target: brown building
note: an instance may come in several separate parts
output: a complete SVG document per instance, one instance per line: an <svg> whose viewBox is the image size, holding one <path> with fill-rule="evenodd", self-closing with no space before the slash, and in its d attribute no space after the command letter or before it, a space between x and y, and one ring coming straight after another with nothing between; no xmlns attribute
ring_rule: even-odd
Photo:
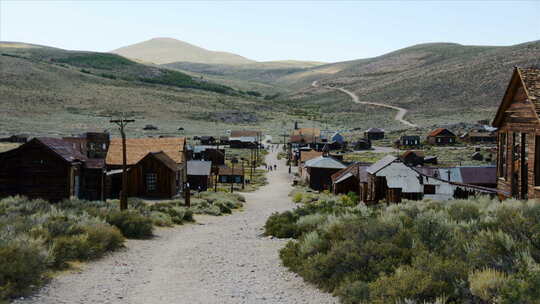
<svg viewBox="0 0 540 304"><path fill-rule="evenodd" d="M187 179L187 171L185 159L186 145L185 138L180 138L132 138L126 139L126 160L129 171L129 179L128 196L144 196L160 198L169 198L181 192ZM106 159L106 166L109 171L108 175L110 179L108 183L110 186L108 197L117 197L121 189L122 147L122 142L121 138L115 138L111 140Z"/></svg>
<svg viewBox="0 0 540 304"><path fill-rule="evenodd" d="M332 190L332 175L342 169L346 168L346 166L331 157L323 155L309 160L304 164L305 172L303 177L309 185L309 187L315 190Z"/></svg>
<svg viewBox="0 0 540 304"><path fill-rule="evenodd" d="M370 128L364 132L364 136L366 139L373 140L377 140L384 139L385 133L383 129L377 128Z"/></svg>
<svg viewBox="0 0 540 304"><path fill-rule="evenodd" d="M420 166L424 164L424 161L425 155L424 151L405 151L400 157L401 161L407 165L412 166Z"/></svg>
<svg viewBox="0 0 540 304"><path fill-rule="evenodd" d="M523 199L540 197L540 88L540 69L534 68L516 68L513 73L492 125L498 128L497 134L498 138L497 173L497 187L503 197L514 197Z"/></svg>
<svg viewBox="0 0 540 304"><path fill-rule="evenodd" d="M44 138L35 138L15 149L0 154L0 197L15 195L22 195L32 198L42 198L53 202L74 197L95 200L102 198L103 174L104 165L102 160L91 160L79 150L77 145L57 138Z"/></svg>
<svg viewBox="0 0 540 304"><path fill-rule="evenodd" d="M449 130L445 128L437 128L428 134L427 138L427 142L432 145L436 145L440 146L445 145L451 145L456 143L457 141L457 137L454 133Z"/></svg>
<svg viewBox="0 0 540 304"><path fill-rule="evenodd" d="M345 168L339 171L331 176L333 187L333 194L346 194L350 192L353 192L359 195L360 201L364 201L367 187L367 168L372 164L366 163L357 162L352 164Z"/></svg>
<svg viewBox="0 0 540 304"><path fill-rule="evenodd" d="M211 172L212 162L210 161L196 160L188 161L187 167L188 171L187 175L189 184L191 190L205 191L207 190L211 181Z"/></svg>
<svg viewBox="0 0 540 304"><path fill-rule="evenodd" d="M472 144L487 143L495 143L496 141L496 134L497 133L493 132L471 131L466 133L460 138L464 141Z"/></svg>
<svg viewBox="0 0 540 304"><path fill-rule="evenodd" d="M63 140L71 142L76 144L80 146L80 150L87 156L90 158L97 158L102 159L106 158L106 157L110 142L110 137L109 133L103 132L87 132L79 136L73 137L64 137Z"/></svg>

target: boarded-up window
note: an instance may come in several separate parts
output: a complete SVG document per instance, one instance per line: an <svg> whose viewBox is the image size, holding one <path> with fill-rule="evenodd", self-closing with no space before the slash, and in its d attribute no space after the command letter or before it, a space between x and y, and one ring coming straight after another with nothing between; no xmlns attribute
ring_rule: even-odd
<svg viewBox="0 0 540 304"><path fill-rule="evenodd" d="M507 160L507 134L505 133L500 133L499 136L499 155L498 159L499 159L498 165L499 163L499 167L498 174L499 172L499 177L506 178Z"/></svg>
<svg viewBox="0 0 540 304"><path fill-rule="evenodd" d="M424 194L436 194L436 186L434 185L424 185Z"/></svg>

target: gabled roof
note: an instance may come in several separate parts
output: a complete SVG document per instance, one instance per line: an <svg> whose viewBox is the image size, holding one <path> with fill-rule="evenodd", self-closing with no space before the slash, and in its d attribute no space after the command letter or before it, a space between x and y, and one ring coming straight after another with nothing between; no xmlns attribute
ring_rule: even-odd
<svg viewBox="0 0 540 304"><path fill-rule="evenodd" d="M399 138L402 140L419 140L420 138L420 136L416 135L404 135Z"/></svg>
<svg viewBox="0 0 540 304"><path fill-rule="evenodd" d="M212 162L210 161L203 161L191 160L187 162L187 174L190 175L202 176L206 176L210 175Z"/></svg>
<svg viewBox="0 0 540 304"><path fill-rule="evenodd" d="M372 164L360 162L356 162L333 174L331 178L334 183L338 183L347 179L353 176L355 176L360 182L367 181L367 168Z"/></svg>
<svg viewBox="0 0 540 304"><path fill-rule="evenodd" d="M418 157L425 157L425 152L423 151L416 151L411 150L404 152L401 156L402 160L408 157L413 154L414 154Z"/></svg>
<svg viewBox="0 0 540 304"><path fill-rule="evenodd" d="M540 69L536 68L521 68L515 67L508 85L498 109L495 117L492 123L493 127L500 127L505 112L512 102L512 97L514 93L513 88L522 85L527 96L531 104L532 108L536 113L538 119L540 112Z"/></svg>
<svg viewBox="0 0 540 304"><path fill-rule="evenodd" d="M307 161L306 160L305 167L314 168L338 169L342 169L346 167L345 165L331 157L329 157L320 156Z"/></svg>
<svg viewBox="0 0 540 304"><path fill-rule="evenodd" d="M322 156L323 153L318 151L310 150L312 151L300 151L300 160L301 162L305 162L309 160L317 157Z"/></svg>
<svg viewBox="0 0 540 304"><path fill-rule="evenodd" d="M388 155L383 158L372 165L368 168L367 167L367 172L370 174L375 174L381 170L397 160L398 160L395 156L389 155Z"/></svg>
<svg viewBox="0 0 540 304"><path fill-rule="evenodd" d="M31 142L36 141L42 144L47 147L53 152L59 156L67 162L71 162L79 160L81 161L85 161L88 159L86 155L82 154L79 149L79 145L57 138L44 137L34 138Z"/></svg>
<svg viewBox="0 0 540 304"><path fill-rule="evenodd" d="M179 165L164 152L160 151L161 152L149 152L147 155L137 162L137 164L143 161L143 160L151 157L159 161L167 167L173 171L178 171L179 167Z"/></svg>
<svg viewBox="0 0 540 304"><path fill-rule="evenodd" d="M433 137L443 135L452 136L456 136L454 133L449 130L445 128L438 128L432 131L428 134L429 137Z"/></svg>
<svg viewBox="0 0 540 304"><path fill-rule="evenodd" d="M130 138L126 140L127 165L134 165L151 152L164 152L169 157L177 163L182 163L184 160L184 156L185 138L181 137L174 138ZM122 165L123 156L122 155L122 141L120 137L111 139L109 148L106 159L106 165Z"/></svg>

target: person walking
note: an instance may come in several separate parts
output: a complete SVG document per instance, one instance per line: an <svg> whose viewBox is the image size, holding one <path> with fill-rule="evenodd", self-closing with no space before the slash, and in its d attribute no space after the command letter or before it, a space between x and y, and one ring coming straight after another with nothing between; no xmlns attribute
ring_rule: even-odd
<svg viewBox="0 0 540 304"><path fill-rule="evenodd" d="M278 165L274 164L274 170L277 170L277 166Z"/></svg>

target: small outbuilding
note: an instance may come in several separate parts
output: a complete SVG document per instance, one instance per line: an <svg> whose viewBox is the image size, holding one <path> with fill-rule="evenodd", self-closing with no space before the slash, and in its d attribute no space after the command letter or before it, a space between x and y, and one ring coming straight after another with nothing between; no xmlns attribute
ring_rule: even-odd
<svg viewBox="0 0 540 304"><path fill-rule="evenodd" d="M437 128L429 133L427 137L427 142L432 145L442 146L447 145L453 145L453 144L457 143L457 137L454 133L449 130L445 128Z"/></svg>
<svg viewBox="0 0 540 304"><path fill-rule="evenodd" d="M308 183L310 188L317 190L331 190L332 186L332 180L331 178L333 174L346 167L345 165L329 156L322 155L318 157L311 159L305 162L304 166L305 170L304 178Z"/></svg>
<svg viewBox="0 0 540 304"><path fill-rule="evenodd" d="M384 139L385 133L386 132L382 129L378 128L370 128L364 132L364 136L366 139L373 140L377 140Z"/></svg>
<svg viewBox="0 0 540 304"><path fill-rule="evenodd" d="M414 135L404 135L399 138L395 143L396 147L401 148L399 149L410 148L416 148L421 146L421 141L420 136Z"/></svg>
<svg viewBox="0 0 540 304"><path fill-rule="evenodd" d="M187 166L188 174L187 172L188 182L191 190L205 191L207 190L211 181L211 171L212 163L211 161L197 160L188 161Z"/></svg>

